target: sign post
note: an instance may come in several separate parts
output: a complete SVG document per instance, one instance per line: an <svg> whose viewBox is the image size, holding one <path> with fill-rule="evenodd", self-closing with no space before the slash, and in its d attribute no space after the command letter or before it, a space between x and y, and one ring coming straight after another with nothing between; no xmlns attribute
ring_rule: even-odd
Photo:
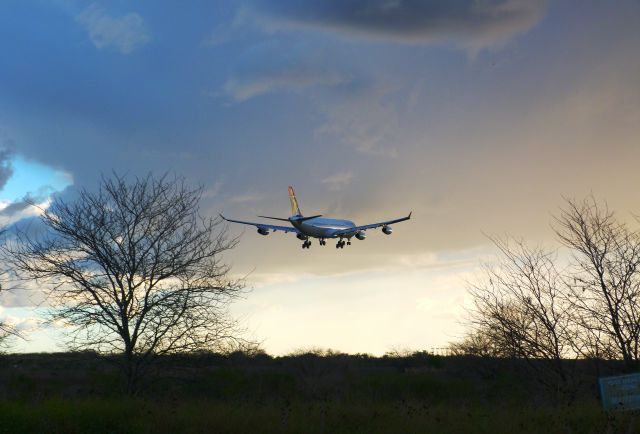
<svg viewBox="0 0 640 434"><path fill-rule="evenodd" d="M607 377L603 377L599 378L600 393L602 405L605 411L616 410L627 410L640 409L640 372L635 374Z"/></svg>

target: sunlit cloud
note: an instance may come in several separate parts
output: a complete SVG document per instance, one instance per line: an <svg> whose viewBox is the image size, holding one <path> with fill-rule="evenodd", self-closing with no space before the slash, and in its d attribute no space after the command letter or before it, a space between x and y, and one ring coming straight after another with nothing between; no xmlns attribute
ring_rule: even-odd
<svg viewBox="0 0 640 434"><path fill-rule="evenodd" d="M247 298L233 307L234 311L247 319L250 328L259 339L264 339L264 346L270 353L283 354L311 345L349 352L367 352L379 355L398 347L421 350L444 346L462 334L465 311L466 280L471 280L480 264L469 262L464 264L458 259L470 256L471 252L452 253L448 259L440 259L441 266L435 267L436 259L421 268L382 264L369 270L360 270L327 276L302 275L297 279L274 279L272 284L257 285ZM450 266L455 267L455 273L451 272ZM294 324L305 324L302 328Z"/></svg>
<svg viewBox="0 0 640 434"><path fill-rule="evenodd" d="M0 323L14 329L18 334L24 335L35 330L42 321L36 317L30 315L28 316L17 316L12 313L13 309L8 309L0 305Z"/></svg>

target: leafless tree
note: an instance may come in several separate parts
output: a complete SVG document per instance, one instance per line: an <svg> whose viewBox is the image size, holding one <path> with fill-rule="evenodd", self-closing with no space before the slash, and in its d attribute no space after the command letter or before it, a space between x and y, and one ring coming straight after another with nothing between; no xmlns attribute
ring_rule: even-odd
<svg viewBox="0 0 640 434"><path fill-rule="evenodd" d="M16 336L17 332L13 326L9 324L0 322L0 351L6 348L8 344L8 339L13 336Z"/></svg>
<svg viewBox="0 0 640 434"><path fill-rule="evenodd" d="M555 229L559 240L573 252L573 265L566 279L569 290L568 298L575 309L575 321L581 330L579 350L583 355L600 358L616 358L623 359L628 370L638 369L640 349L640 232L619 221L607 207L599 204L592 196L582 201L568 200L566 206L555 220Z"/></svg>
<svg viewBox="0 0 640 434"><path fill-rule="evenodd" d="M493 242L501 252L500 260L497 266L485 265L484 270L485 278L479 283L472 284L470 291L474 301L474 307L471 311L472 331L466 342L466 346L482 355L517 358L526 360L531 368L537 371L537 378L546 386L569 391L571 379L563 359L572 354L572 344L573 332L569 304L563 296L564 281L555 264L556 254L538 247L532 248L519 240L493 238Z"/></svg>
<svg viewBox="0 0 640 434"><path fill-rule="evenodd" d="M14 325L7 322L0 318L0 350L4 350L9 346L9 342L10 338L18 336L18 337L22 337ZM0 295L4 292L8 290L0 281ZM0 271L0 276L5 275L7 271ZM6 231L0 229L0 236Z"/></svg>
<svg viewBox="0 0 640 434"><path fill-rule="evenodd" d="M524 242L515 240L493 240L501 253L501 259L497 267L485 267L485 279L472 285L470 289L475 305L470 318L473 326L465 340L454 345L455 351L502 357L514 357L534 362L530 366L544 367L555 374L562 384L570 380L566 370L568 365L563 359L579 357L624 361L627 371L637 370L640 364L640 232L616 218L613 212L590 196L581 201L567 200L565 206L554 219L554 228L558 239L564 247L560 261L557 253L539 248L530 248ZM559 263L567 264L559 269Z"/></svg>
<svg viewBox="0 0 640 434"><path fill-rule="evenodd" d="M242 282L230 279L229 267L221 261L222 254L235 246L238 240L229 238L218 220L200 218L199 205L202 189L189 187L183 178L151 175L128 182L127 178L114 174L111 178L103 177L97 191L81 190L77 199L72 201L56 198L40 217L48 231L38 236L19 231L14 242L6 244L2 250L5 259L26 277L34 279L47 290L52 307L51 320L70 327L70 349L90 349L116 357L126 377L126 391L134 394L139 388L139 381L157 356L171 353L213 350L234 341L238 343L236 323L228 316L228 305L243 289Z"/></svg>

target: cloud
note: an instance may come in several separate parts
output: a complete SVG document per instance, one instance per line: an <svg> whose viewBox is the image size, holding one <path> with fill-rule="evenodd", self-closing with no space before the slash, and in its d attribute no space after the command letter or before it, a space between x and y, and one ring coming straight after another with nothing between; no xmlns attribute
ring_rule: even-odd
<svg viewBox="0 0 640 434"><path fill-rule="evenodd" d="M344 56L317 42L291 42L276 39L257 44L244 52L233 69L233 73L224 85L222 93L239 103L266 93L280 91L296 92L310 99L311 105L325 120L314 131L315 137L326 137L351 147L361 153L378 156L396 157L398 152L396 147L399 122L397 101L399 86L395 79L372 77L370 71L363 71L357 66L335 61Z"/></svg>
<svg viewBox="0 0 640 434"><path fill-rule="evenodd" d="M94 3L88 7L76 17L77 22L83 25L89 34L89 37L97 49L112 48L124 54L128 54L143 46L150 41L151 37L148 29L142 17L136 13L129 13L120 17L113 17L107 14L105 10Z"/></svg>
<svg viewBox="0 0 640 434"><path fill-rule="evenodd" d="M265 71L262 75L250 77L232 78L227 81L224 87L224 92L238 102L244 101L256 96L276 90L297 90L312 86L321 85L336 85L342 82L342 78L340 76L333 74L306 68L302 65L293 68L269 71Z"/></svg>
<svg viewBox="0 0 640 434"><path fill-rule="evenodd" d="M216 181L212 187L205 189L202 193L202 198L205 199L210 199L218 196L221 190L223 185L223 181Z"/></svg>
<svg viewBox="0 0 640 434"><path fill-rule="evenodd" d="M315 136L323 136L337 140L363 154L394 158L398 156L398 150L397 145L399 141L400 123L399 112L397 102L398 86L382 79L360 77L347 86L343 86L335 92L314 95L314 99L317 109L325 116L325 122L314 131Z"/></svg>
<svg viewBox="0 0 640 434"><path fill-rule="evenodd" d="M274 40L253 47L245 52L236 66L233 74L226 82L223 88L223 93L237 102L241 102L269 92L282 90L289 91L297 91L316 86L336 86L349 82L349 76L329 66L322 53L313 52L314 47L310 47L304 44L300 44L292 46L284 46Z"/></svg>
<svg viewBox="0 0 640 434"><path fill-rule="evenodd" d="M22 199L15 202L12 202L1 208L0 209L0 216L6 217L8 216L12 216L16 214L20 213L27 209L36 203L35 199L27 195Z"/></svg>
<svg viewBox="0 0 640 434"><path fill-rule="evenodd" d="M353 178L353 173L345 171L344 172L340 172L326 178L321 181L324 185L325 183L331 191L338 191L347 185L350 184Z"/></svg>
<svg viewBox="0 0 640 434"><path fill-rule="evenodd" d="M0 150L0 191L4 187L9 179L13 174L13 167L11 163L11 152L7 150Z"/></svg>
<svg viewBox="0 0 640 434"><path fill-rule="evenodd" d="M355 0L308 0L303 2L296 0L254 0L250 3L259 11L269 24L314 28L380 40L419 44L439 43L452 41L469 48L482 48L503 42L517 34L525 32L540 20L546 8L547 0Z"/></svg>
<svg viewBox="0 0 640 434"><path fill-rule="evenodd" d="M254 193L245 193L247 194L238 195L231 197L229 200L234 203L245 203L254 202L258 201L262 199L262 195L261 195Z"/></svg>
<svg viewBox="0 0 640 434"><path fill-rule="evenodd" d="M25 316L16 316L11 314L13 309L4 309L2 305L0 305L0 323L13 329L17 332L22 335L32 332L36 330L41 321L37 318L32 316L23 317Z"/></svg>
<svg viewBox="0 0 640 434"><path fill-rule="evenodd" d="M36 193L28 192L20 199L10 202L0 202L0 224L6 226L17 222L26 218L41 215L44 211L51 203L53 194L57 191L53 186L45 185L37 189Z"/></svg>

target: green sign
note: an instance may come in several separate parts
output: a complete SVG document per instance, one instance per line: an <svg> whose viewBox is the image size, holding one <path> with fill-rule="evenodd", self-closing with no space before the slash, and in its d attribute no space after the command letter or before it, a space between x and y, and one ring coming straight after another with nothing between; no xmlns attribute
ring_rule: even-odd
<svg viewBox="0 0 640 434"><path fill-rule="evenodd" d="M640 408L640 373L609 377L603 377L599 379L600 391L601 399L603 407L606 411L613 410L631 410Z"/></svg>

